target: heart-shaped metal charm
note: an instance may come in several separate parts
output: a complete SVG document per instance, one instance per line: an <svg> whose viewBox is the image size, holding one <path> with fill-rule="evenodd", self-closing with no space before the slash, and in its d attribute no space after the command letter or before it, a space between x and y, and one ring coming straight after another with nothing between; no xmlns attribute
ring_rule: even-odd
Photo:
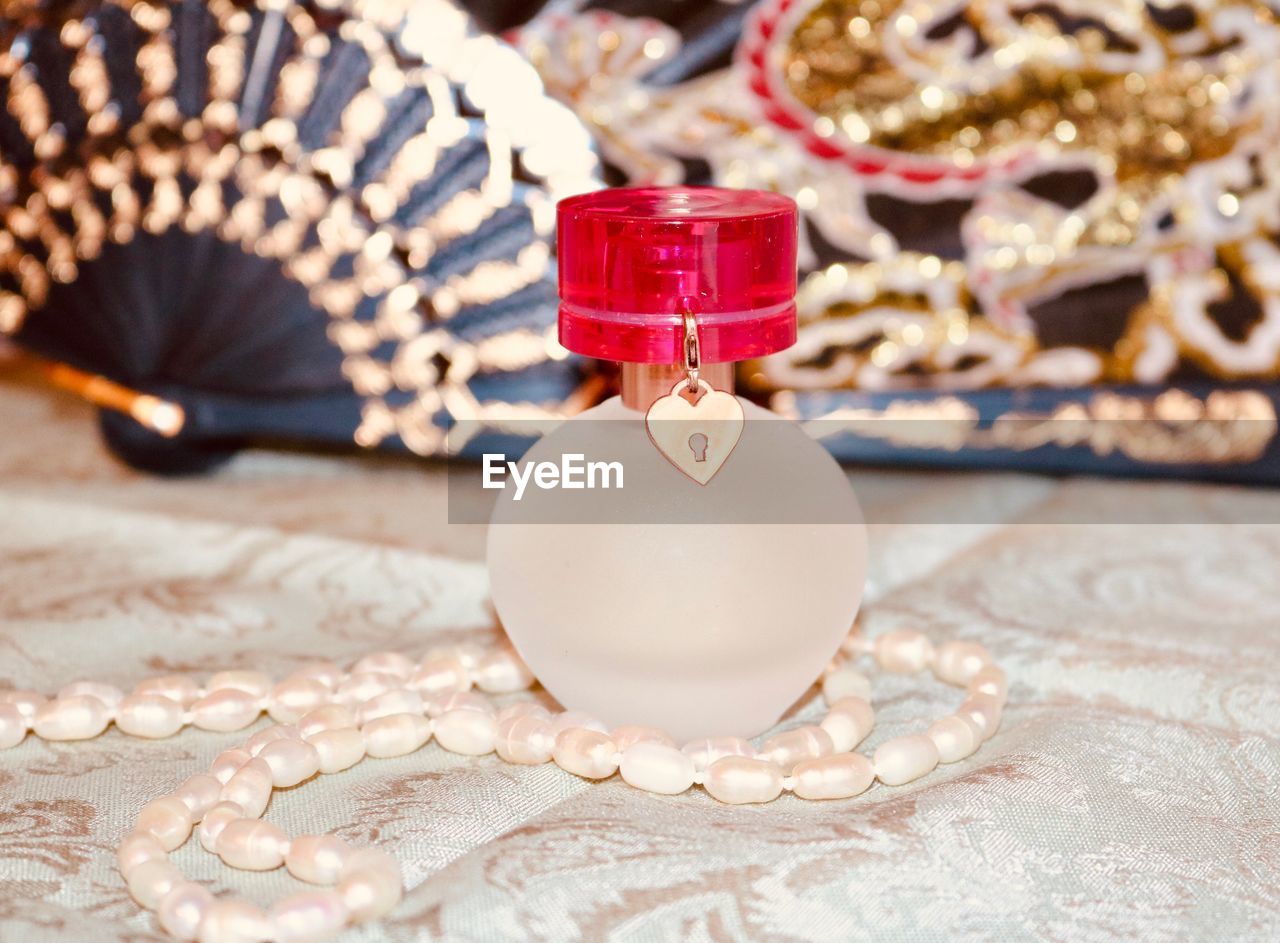
<svg viewBox="0 0 1280 943"><path fill-rule="evenodd" d="M696 396L689 391L687 381L683 379L668 394L654 401L646 412L646 427L652 443L679 471L700 485L706 485L721 469L740 439L744 425L744 413L741 403L734 395L712 388L705 380L698 380L698 391Z"/></svg>

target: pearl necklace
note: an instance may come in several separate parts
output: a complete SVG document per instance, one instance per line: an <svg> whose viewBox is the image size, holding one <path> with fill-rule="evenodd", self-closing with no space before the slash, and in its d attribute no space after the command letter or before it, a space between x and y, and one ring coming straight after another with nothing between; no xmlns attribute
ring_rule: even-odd
<svg viewBox="0 0 1280 943"><path fill-rule="evenodd" d="M593 781L617 774L632 787L671 796L699 785L714 799L733 804L770 802L786 792L807 800L848 798L866 791L875 780L896 787L972 754L1000 726L1008 679L981 645L959 640L935 646L918 631L898 630L867 641L855 627L820 682L829 711L819 724L799 727L767 739L758 750L741 737L707 738L679 747L661 730L636 725L610 729L579 711L552 713L531 699L499 709L484 695L512 694L532 687L533 677L511 648L461 646L431 651L419 663L394 651L367 655L346 672L331 663L309 664L277 683L260 671L231 671L215 674L202 686L182 674L147 679L127 695L111 685L84 681L66 686L51 700L31 691L0 691L0 749L16 746L31 732L46 740L80 740L100 735L112 721L124 734L153 739L171 736L187 725L220 732L244 729L266 712L277 722L216 757L208 771L191 776L175 792L146 804L117 850L118 868L136 902L158 914L160 926L178 940L208 943L318 943L348 926L379 918L395 907L403 895L400 867L388 853L374 848L357 849L333 835L290 836L262 818L274 789L292 787L321 774L341 772L367 757L382 758L411 754L432 739L449 752L475 757L495 752L510 764L548 763ZM852 665L862 655L870 655L885 672L912 673L929 668L940 681L968 690L957 711L920 732L881 743L871 758L852 752L874 727L869 680ZM285 867L296 879L325 889L292 894L265 911L243 900L213 897L204 886L187 880L168 857L194 833L203 847L231 867L258 871Z"/></svg>

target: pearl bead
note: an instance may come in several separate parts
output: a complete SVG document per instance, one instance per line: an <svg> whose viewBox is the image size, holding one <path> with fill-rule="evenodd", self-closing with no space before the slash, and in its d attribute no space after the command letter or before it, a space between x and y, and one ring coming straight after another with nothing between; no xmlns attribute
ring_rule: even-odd
<svg viewBox="0 0 1280 943"><path fill-rule="evenodd" d="M318 661L305 664L285 677L284 682L301 681L314 681L331 691L336 688L344 673L340 666L332 662L324 661Z"/></svg>
<svg viewBox="0 0 1280 943"><path fill-rule="evenodd" d="M262 758L254 758L245 764L223 787L220 797L221 801L234 802L242 808L246 817L259 818L265 810L269 802L273 784L271 767Z"/></svg>
<svg viewBox="0 0 1280 943"><path fill-rule="evenodd" d="M28 723L33 722L37 710L49 700L38 692L25 689L6 689L0 691L0 705L13 705Z"/></svg>
<svg viewBox="0 0 1280 943"><path fill-rule="evenodd" d="M432 723L418 714L401 713L379 718L360 728L367 755L376 758L388 758L406 755L420 749L432 736Z"/></svg>
<svg viewBox="0 0 1280 943"><path fill-rule="evenodd" d="M833 703L827 715L820 723L821 728L832 738L834 752L847 752L853 749L866 738L874 727L874 712L869 702L861 697L845 697Z"/></svg>
<svg viewBox="0 0 1280 943"><path fill-rule="evenodd" d="M223 752L216 757L210 768L210 774L225 785L252 757L247 750L240 748L235 748Z"/></svg>
<svg viewBox="0 0 1280 943"><path fill-rule="evenodd" d="M873 651L873 644L862 632L860 627L855 625L846 636L840 647L841 652L854 658L869 654Z"/></svg>
<svg viewBox="0 0 1280 943"><path fill-rule="evenodd" d="M349 918L349 912L340 894L327 890L301 892L282 899L269 909L267 916L275 932L274 943L322 943L336 936Z"/></svg>
<svg viewBox="0 0 1280 943"><path fill-rule="evenodd" d="M234 802L219 802L204 815L198 830L198 835L201 846L209 853L216 853L217 840L223 830L230 822L244 818L245 813L243 808Z"/></svg>
<svg viewBox="0 0 1280 943"><path fill-rule="evenodd" d="M968 685L969 694L983 694L993 697L1003 705L1007 698L1008 684L1006 673L1000 668L994 665L986 665L971 678Z"/></svg>
<svg viewBox="0 0 1280 943"><path fill-rule="evenodd" d="M583 711L569 710L560 713L552 718L553 731L557 736L564 730L575 728L591 729L603 733L608 733L608 728L602 723Z"/></svg>
<svg viewBox="0 0 1280 943"><path fill-rule="evenodd" d="M275 824L258 819L240 818L227 823L216 840L215 849L219 857L229 866L245 870L258 871L271 870L280 867L289 848L288 835Z"/></svg>
<svg viewBox="0 0 1280 943"><path fill-rule="evenodd" d="M308 712L299 719L296 725L300 735L305 739L311 739L314 735L323 731L343 729L354 729L358 726L354 712L345 706L330 704Z"/></svg>
<svg viewBox="0 0 1280 943"><path fill-rule="evenodd" d="M45 703L38 708L33 720L33 729L39 738L54 741L67 741L93 738L102 733L110 720L110 713L106 705L94 696L79 695L64 699L60 698Z"/></svg>
<svg viewBox="0 0 1280 943"><path fill-rule="evenodd" d="M7 749L17 746L25 739L28 728L28 721L16 705L9 703L0 703L0 750Z"/></svg>
<svg viewBox="0 0 1280 943"><path fill-rule="evenodd" d="M471 686L470 675L466 668L456 656L446 654L428 655L415 669L408 681L409 687L419 692L426 698L441 694L467 691Z"/></svg>
<svg viewBox="0 0 1280 943"><path fill-rule="evenodd" d="M353 850L344 863L340 875L340 879L345 879L357 873L375 873L383 877L394 878L398 885L400 877L400 867L395 858L385 851L377 848L367 847Z"/></svg>
<svg viewBox="0 0 1280 943"><path fill-rule="evenodd" d="M938 751L931 739L926 734L912 734L894 738L883 743L876 749L873 762L876 775L886 785L894 786L901 785L919 778L936 768L939 760Z"/></svg>
<svg viewBox="0 0 1280 943"><path fill-rule="evenodd" d="M152 801L145 806L138 815L135 826L138 831L152 834L167 852L180 846L190 836L193 824L190 810L182 800L175 796L165 796Z"/></svg>
<svg viewBox="0 0 1280 943"><path fill-rule="evenodd" d="M254 700L259 702L268 697L275 683L270 675L259 671L233 670L216 673L207 681L206 688L210 693L226 690L236 690L250 695Z"/></svg>
<svg viewBox="0 0 1280 943"><path fill-rule="evenodd" d="M499 722L517 717L531 716L551 722L551 713L537 701L529 700L521 700L503 707L496 715Z"/></svg>
<svg viewBox="0 0 1280 943"><path fill-rule="evenodd" d="M991 663L991 657L986 648L976 642L953 640L943 644L937 651L933 666L934 675L945 683L956 685L965 685L983 668Z"/></svg>
<svg viewBox="0 0 1280 943"><path fill-rule="evenodd" d="M555 737L553 756L555 763L566 771L578 776L591 779L601 779L612 775L618 769L616 744L604 733L594 729L576 727L563 730Z"/></svg>
<svg viewBox="0 0 1280 943"><path fill-rule="evenodd" d="M979 722L969 715L957 713L949 716L955 717L967 726L968 726L976 743L980 745L984 740L983 732L984 728Z"/></svg>
<svg viewBox="0 0 1280 943"><path fill-rule="evenodd" d="M851 696L869 700L871 694L871 683L867 677L852 667L842 666L827 674L822 681L823 696L829 705L843 698Z"/></svg>
<svg viewBox="0 0 1280 943"><path fill-rule="evenodd" d="M349 768L365 757L364 737L358 729L346 729L322 731L312 735L308 741L316 750L319 756L319 771L326 774L335 773Z"/></svg>
<svg viewBox="0 0 1280 943"><path fill-rule="evenodd" d="M642 742L656 742L675 747L675 742L663 731L655 727L639 725L623 725L613 729L610 733L610 737L616 745L618 750L623 751L633 743Z"/></svg>
<svg viewBox="0 0 1280 943"><path fill-rule="evenodd" d="M551 759L555 745L555 738L551 733L552 726L549 720L534 714L523 714L497 720L495 751L506 762L531 765L544 763Z"/></svg>
<svg viewBox="0 0 1280 943"><path fill-rule="evenodd" d="M435 721L435 735L438 743L448 751L464 755L484 755L494 751L497 735L497 720L493 715L465 708L459 708L442 713Z"/></svg>
<svg viewBox="0 0 1280 943"><path fill-rule="evenodd" d="M262 943L270 937L270 927L262 910L246 901L231 899L215 899L210 905L199 930L198 943Z"/></svg>
<svg viewBox="0 0 1280 943"><path fill-rule="evenodd" d="M1002 716L1002 703L990 695L980 694L969 695L957 710L956 714L973 721L979 730L983 741L990 739L998 729Z"/></svg>
<svg viewBox="0 0 1280 943"><path fill-rule="evenodd" d="M253 757L259 756L265 747L272 743L285 739L300 740L300 735L296 726L276 723L264 728L253 735L245 744L244 749Z"/></svg>
<svg viewBox="0 0 1280 943"><path fill-rule="evenodd" d="M932 644L926 636L916 630L900 629L879 636L875 641L875 657L882 670L894 673L913 673L922 670L930 664L934 654Z"/></svg>
<svg viewBox="0 0 1280 943"><path fill-rule="evenodd" d="M473 643L462 643L429 650L426 656L447 655L456 658L468 672L474 671L485 652L485 648Z"/></svg>
<svg viewBox="0 0 1280 943"><path fill-rule="evenodd" d="M671 795L682 793L691 787L695 778L694 762L677 748L659 743L637 742L624 751L618 767L622 778L631 785L652 793Z"/></svg>
<svg viewBox="0 0 1280 943"><path fill-rule="evenodd" d="M329 689L316 680L301 678L282 681L271 690L268 702L268 712L273 719L281 723L296 723L303 715L325 703L330 695Z"/></svg>
<svg viewBox="0 0 1280 943"><path fill-rule="evenodd" d="M137 865L127 877L126 882L130 894L137 903L144 908L154 910L160 902L177 884L185 882L185 878L177 867L166 859L153 859Z"/></svg>
<svg viewBox="0 0 1280 943"><path fill-rule="evenodd" d="M928 728L927 733L937 749L940 763L952 763L970 756L980 744L980 739L975 733L975 728L961 717L949 716L937 721Z"/></svg>
<svg viewBox="0 0 1280 943"><path fill-rule="evenodd" d="M792 789L796 796L806 799L819 800L848 798L860 794L870 787L875 777L875 772L871 761L860 754L844 752L839 754L806 761L797 765L792 774Z"/></svg>
<svg viewBox="0 0 1280 943"><path fill-rule="evenodd" d="M343 866L353 851L347 843L332 835L301 836L292 841L284 862L290 874L299 880L312 884L333 885L339 880Z"/></svg>
<svg viewBox="0 0 1280 943"><path fill-rule="evenodd" d="M209 810L219 802L223 784L211 774L197 774L190 777L175 791L174 796L183 802L190 812L193 821L200 821Z"/></svg>
<svg viewBox="0 0 1280 943"><path fill-rule="evenodd" d="M685 744L681 751L693 761L696 771L702 772L721 757L756 757L756 750L749 741L736 737L715 737L696 740Z"/></svg>
<svg viewBox="0 0 1280 943"><path fill-rule="evenodd" d="M187 676L175 674L146 679L134 687L132 694L140 696L155 696L167 698L187 707L200 698L201 692L199 686L195 680Z"/></svg>
<svg viewBox="0 0 1280 943"><path fill-rule="evenodd" d="M472 674L476 686L487 693L498 694L511 693L527 689L532 686L534 679L532 673L514 651L506 649L496 649L485 654L478 662Z"/></svg>
<svg viewBox="0 0 1280 943"><path fill-rule="evenodd" d="M395 907L401 899L403 891L399 868L393 858L376 849L362 849L353 853L344 865L337 889L355 922L372 920L383 916Z"/></svg>
<svg viewBox="0 0 1280 943"><path fill-rule="evenodd" d="M367 701L357 707L357 719L362 726L373 720L395 714L410 713L420 715L425 713L425 705L420 695L414 691L403 689L389 691Z"/></svg>
<svg viewBox="0 0 1280 943"><path fill-rule="evenodd" d="M320 758L319 753L313 745L299 739L282 738L266 745L259 754L259 758L265 761L271 770L274 788L290 788L316 775L319 770Z"/></svg>
<svg viewBox="0 0 1280 943"><path fill-rule="evenodd" d="M363 657L352 667L352 674L384 674L393 676L402 682L407 681L412 674L416 667L414 661L401 653L393 652L376 652Z"/></svg>
<svg viewBox="0 0 1280 943"><path fill-rule="evenodd" d="M152 833L141 831L133 831L123 840L117 850L116 858L118 867L123 877L127 880L134 869L147 861L160 860L168 860L168 855L166 850Z"/></svg>
<svg viewBox="0 0 1280 943"><path fill-rule="evenodd" d="M162 928L172 936L181 941L195 941L200 926L214 900L211 893L201 885L188 881L176 884L161 901L157 912L158 920Z"/></svg>
<svg viewBox="0 0 1280 943"><path fill-rule="evenodd" d="M351 674L346 680L340 683L334 696L339 703L350 706L356 706L382 694L400 687L400 680L393 675L377 672Z"/></svg>
<svg viewBox="0 0 1280 943"><path fill-rule="evenodd" d="M829 755L835 751L833 740L826 730L814 725L807 725L775 736L765 741L760 751L761 757L776 763L784 772L789 774L798 762Z"/></svg>
<svg viewBox="0 0 1280 943"><path fill-rule="evenodd" d="M195 702L191 707L194 725L200 729L217 732L228 732L242 729L252 723L261 714L260 699L249 693L236 688L225 688L214 692Z"/></svg>
<svg viewBox="0 0 1280 943"><path fill-rule="evenodd" d="M65 699L82 696L88 696L93 697L102 702L110 712L114 712L124 698L124 692L112 685L89 681L77 681L64 686L57 694L57 699Z"/></svg>
<svg viewBox="0 0 1280 943"><path fill-rule="evenodd" d="M396 907L402 898L403 890L398 878L392 879L373 872L357 872L339 882L337 889L354 920L362 922L376 919L388 913Z"/></svg>
<svg viewBox="0 0 1280 943"><path fill-rule="evenodd" d="M122 700L118 708L115 721L118 728L125 733L137 737L153 739L166 738L178 732L184 725L184 708L180 703L170 698L158 695L132 694Z"/></svg>
<svg viewBox="0 0 1280 943"><path fill-rule="evenodd" d="M428 699L426 706L426 712L432 719L452 710L461 710L465 709L487 714L495 714L492 705L487 698L470 691L464 691L436 695Z"/></svg>
<svg viewBox="0 0 1280 943"><path fill-rule="evenodd" d="M719 801L730 804L763 803L769 802L778 797L783 789L783 773L776 764L765 760L738 756L725 756L716 760L706 768L703 778L703 785L707 792Z"/></svg>

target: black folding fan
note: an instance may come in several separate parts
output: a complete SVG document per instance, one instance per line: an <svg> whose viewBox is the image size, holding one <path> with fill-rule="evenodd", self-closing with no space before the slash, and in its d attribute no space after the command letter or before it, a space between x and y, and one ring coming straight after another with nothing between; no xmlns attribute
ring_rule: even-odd
<svg viewBox="0 0 1280 943"><path fill-rule="evenodd" d="M534 70L502 41L474 29L465 13L444 0L321 2L262 0L83 0L6 5L0 58L0 327L27 348L58 363L54 376L104 404L103 433L119 454L142 467L171 471L206 469L247 438L364 445L440 454L448 426L461 418L497 423L512 402L523 416L557 413L582 379L554 341L555 291L550 262L555 200L599 184L590 136L569 110L547 97Z"/></svg>

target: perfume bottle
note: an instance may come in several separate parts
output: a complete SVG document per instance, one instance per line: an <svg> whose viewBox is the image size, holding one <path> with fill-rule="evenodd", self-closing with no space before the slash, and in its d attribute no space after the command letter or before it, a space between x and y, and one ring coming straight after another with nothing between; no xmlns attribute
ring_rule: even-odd
<svg viewBox="0 0 1280 943"><path fill-rule="evenodd" d="M572 489L504 489L492 514L487 551L493 604L513 644L547 690L565 707L584 711L609 725L647 724L684 739L720 735L754 736L771 726L817 680L852 625L861 598L866 568L865 526L847 478L826 451L800 427L734 395L734 364L785 349L795 341L797 210L792 200L774 193L683 187L604 190L567 199L558 206L560 341L571 352L621 363L621 394L581 413L538 441L522 458L527 467L571 468L565 457L601 456L600 480Z"/></svg>

